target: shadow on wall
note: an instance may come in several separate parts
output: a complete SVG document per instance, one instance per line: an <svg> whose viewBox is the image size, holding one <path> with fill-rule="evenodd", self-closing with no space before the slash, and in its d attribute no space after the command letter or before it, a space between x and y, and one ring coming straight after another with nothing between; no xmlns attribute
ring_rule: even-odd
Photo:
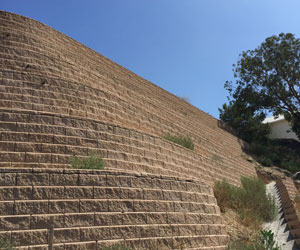
<svg viewBox="0 0 300 250"><path fill-rule="evenodd" d="M231 126L224 122L220 120L218 120L218 127L230 133L235 136L237 136L237 133L236 132Z"/></svg>
<svg viewBox="0 0 300 250"><path fill-rule="evenodd" d="M227 132L228 132L234 136L237 137L239 145L240 145L242 150L245 152L248 146L248 143L239 138L238 137L237 133L231 126L224 122L220 120L218 120L218 127L226 131Z"/></svg>

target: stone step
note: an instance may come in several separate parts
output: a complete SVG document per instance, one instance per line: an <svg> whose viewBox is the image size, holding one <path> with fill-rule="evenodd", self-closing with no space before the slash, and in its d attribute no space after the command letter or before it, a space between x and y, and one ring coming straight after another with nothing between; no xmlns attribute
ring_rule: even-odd
<svg viewBox="0 0 300 250"><path fill-rule="evenodd" d="M294 229L290 230L291 234L294 239L300 239L300 229Z"/></svg>
<svg viewBox="0 0 300 250"><path fill-rule="evenodd" d="M300 246L300 239L295 239L296 244L299 248Z"/></svg>
<svg viewBox="0 0 300 250"><path fill-rule="evenodd" d="M294 220L296 221L288 221L287 223L290 230L296 229L300 229L300 224L299 220Z"/></svg>

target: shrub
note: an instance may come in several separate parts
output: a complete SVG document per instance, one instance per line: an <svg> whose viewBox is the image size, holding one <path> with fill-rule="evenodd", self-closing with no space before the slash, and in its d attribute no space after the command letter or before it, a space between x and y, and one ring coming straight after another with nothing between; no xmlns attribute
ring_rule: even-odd
<svg viewBox="0 0 300 250"><path fill-rule="evenodd" d="M185 97L177 96L179 98L184 101L188 103L190 103L189 97Z"/></svg>
<svg viewBox="0 0 300 250"><path fill-rule="evenodd" d="M225 181L221 181L223 182L218 182L215 184L214 191L215 196L217 200L218 205L223 213L225 210L227 208L232 208L237 206L235 199L236 195L234 195L237 191L238 193L238 188L232 185Z"/></svg>
<svg viewBox="0 0 300 250"><path fill-rule="evenodd" d="M248 152L253 154L257 156L266 155L268 152L269 151L266 145L264 145L256 143L252 143L249 145Z"/></svg>
<svg viewBox="0 0 300 250"><path fill-rule="evenodd" d="M274 165L272 160L271 159L266 157L263 157L259 159L259 163L263 165L264 166L269 167L273 165Z"/></svg>
<svg viewBox="0 0 300 250"><path fill-rule="evenodd" d="M254 143L250 144L248 148L247 147L247 152L254 155L254 156L258 162L265 166L276 166L281 168L286 169L294 173L300 170L300 153L298 149L300 144L295 142L294 144L290 145L286 142L282 140L273 140L263 145L262 144Z"/></svg>
<svg viewBox="0 0 300 250"><path fill-rule="evenodd" d="M181 137L168 135L164 136L165 137L163 138L167 140L173 142L189 149L194 150L194 145L190 137Z"/></svg>
<svg viewBox="0 0 300 250"><path fill-rule="evenodd" d="M247 226L253 226L257 227L264 221L270 221L275 217L276 213L276 208L274 199L270 196L266 194L266 189L264 183L260 180L255 178L251 178L241 177L241 187L236 187L226 182L227 181L218 182L215 184L214 191L218 204L223 213L226 209L226 208L230 208L238 212L240 217L241 223Z"/></svg>
<svg viewBox="0 0 300 250"><path fill-rule="evenodd" d="M280 249L277 245L274 239L274 234L271 230L267 231L266 230L262 230L261 232L260 230L261 235L260 238L257 238L253 240L249 243L246 243L242 241L235 241L230 243L228 247L229 250L280 250Z"/></svg>
<svg viewBox="0 0 300 250"><path fill-rule="evenodd" d="M230 243L228 247L228 250L266 250L266 248L262 245L260 241L256 239L249 243L246 243L242 241L235 241Z"/></svg>
<svg viewBox="0 0 300 250"><path fill-rule="evenodd" d="M281 168L287 169L288 170L294 173L299 171L300 169L300 163L298 162L294 159L289 159L291 160L288 160L284 162L283 162L280 164Z"/></svg>
<svg viewBox="0 0 300 250"><path fill-rule="evenodd" d="M268 250L280 250L280 249L276 243L274 239L274 234L271 230L265 231L267 230L261 230L261 236L260 241L264 247Z"/></svg>
<svg viewBox="0 0 300 250"><path fill-rule="evenodd" d="M105 166L105 163L102 157L101 157L98 155L94 154L86 158L80 158L76 156L73 156L71 159L71 167L77 169L96 169L103 170Z"/></svg>
<svg viewBox="0 0 300 250"><path fill-rule="evenodd" d="M9 241L2 238L0 238L0 249L3 250L12 250L14 249L13 244L9 242Z"/></svg>

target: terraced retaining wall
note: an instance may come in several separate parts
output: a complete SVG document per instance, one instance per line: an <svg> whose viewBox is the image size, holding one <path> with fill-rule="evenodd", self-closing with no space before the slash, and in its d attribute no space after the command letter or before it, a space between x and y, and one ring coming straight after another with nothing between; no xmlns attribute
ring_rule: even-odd
<svg viewBox="0 0 300 250"><path fill-rule="evenodd" d="M69 163L68 159L71 154L87 155L90 150L100 150L108 161L116 159L116 154L123 154L116 160L146 165L136 170L154 173L158 167L168 171L176 171L180 168L185 168L185 171L179 171L177 175L186 174L194 177L194 171L190 171L191 168L210 176L207 181L225 178L233 184L239 184L241 174L251 176L256 175L253 165L244 159L241 147L243 143L229 133L218 127L218 120L208 115L177 97L165 91L70 38L36 21L17 15L0 11L0 63L1 73L0 96L1 158L4 166L37 163L47 166L56 166ZM195 145L195 153L165 141L162 137L166 134L191 137ZM124 164L108 166L110 167L128 169ZM16 142L15 146L7 146L7 142ZM106 137L99 137L101 133L106 133ZM20 146L19 142L28 144Z"/></svg>
<svg viewBox="0 0 300 250"><path fill-rule="evenodd" d="M24 169L0 168L0 237L12 240L18 249L27 249L29 245L34 246L38 249L48 249L49 237L50 218L54 218L54 237L53 242L56 249L86 249L97 249L106 244L123 244L139 249L225 249L228 239L225 227L222 223L222 219L211 187L203 183L185 179L165 176L148 175L111 171L103 171L43 169L36 168L30 169Z"/></svg>
<svg viewBox="0 0 300 250"><path fill-rule="evenodd" d="M41 244L40 248L26 247L21 249L44 249L49 242L48 219L52 217L55 222L54 238L57 249L96 249L100 243L126 239L126 243L137 248L155 245L157 249L224 249L227 239L211 189L215 181L224 179L233 184L240 185L240 176L257 176L253 165L243 157L243 142L219 127L219 121L179 98L158 87L70 38L32 19L1 11L0 20L0 165L2 184L0 201L1 205L2 235L16 242L17 246ZM71 155L86 157L94 153L101 155L105 160L107 172L74 172L68 169ZM190 137L196 146L194 152L164 139L167 134ZM108 176L113 176L117 179L131 178L131 184L124 182L111 184ZM191 183L200 183L200 189L190 188ZM156 181L172 183L162 186ZM84 184L80 182L85 178L90 180ZM100 181L105 174L106 182ZM136 178L139 173L145 177ZM98 222L103 215L103 222ZM149 179L145 174L153 176Z"/></svg>

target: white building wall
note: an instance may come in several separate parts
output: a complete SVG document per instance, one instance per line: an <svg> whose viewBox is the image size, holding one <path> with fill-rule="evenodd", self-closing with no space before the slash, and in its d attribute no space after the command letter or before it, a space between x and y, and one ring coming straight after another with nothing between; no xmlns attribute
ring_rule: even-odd
<svg viewBox="0 0 300 250"><path fill-rule="evenodd" d="M280 120L275 122L269 123L269 124L271 128L271 133L269 137L272 139L294 139L299 141L295 133L291 131L291 127L290 126L286 120ZM286 132L289 131L291 132Z"/></svg>

